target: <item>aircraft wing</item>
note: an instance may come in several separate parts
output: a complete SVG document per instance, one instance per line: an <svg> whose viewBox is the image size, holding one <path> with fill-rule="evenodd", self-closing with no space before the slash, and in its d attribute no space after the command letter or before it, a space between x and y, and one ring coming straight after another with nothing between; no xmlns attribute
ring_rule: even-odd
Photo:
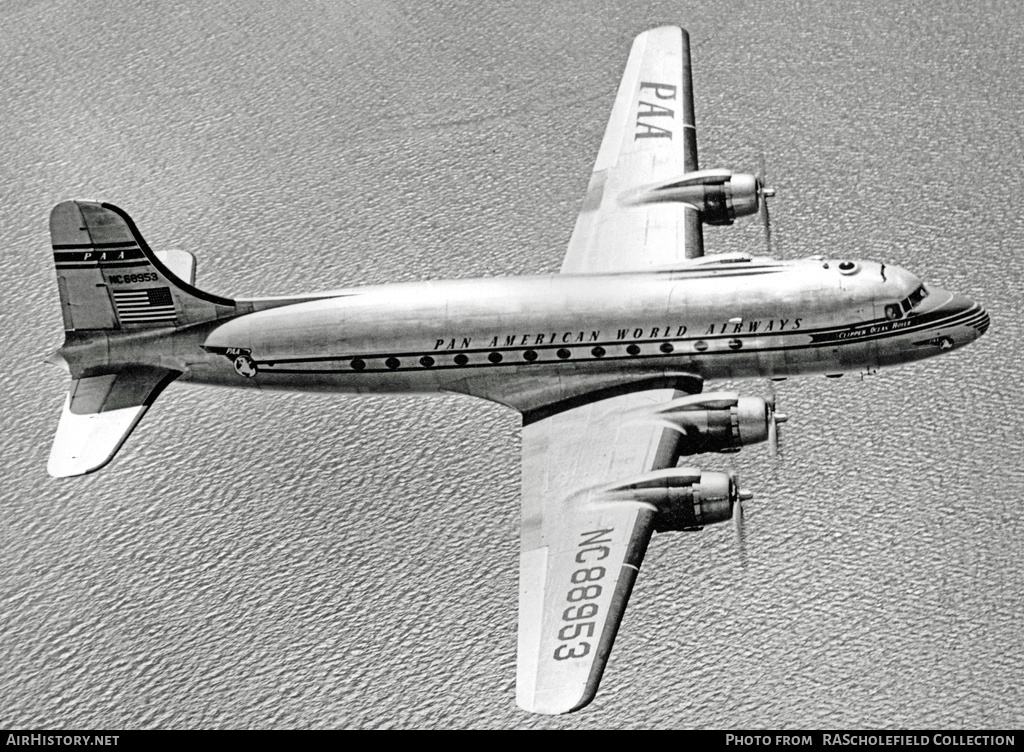
<svg viewBox="0 0 1024 752"><path fill-rule="evenodd" d="M640 270L703 256L702 223L696 208L680 203L628 204L628 194L651 184L667 180L698 169L688 34L674 25L642 32L634 41L578 219L561 269L562 273L589 273Z"/></svg>
<svg viewBox="0 0 1024 752"><path fill-rule="evenodd" d="M539 713L564 713L579 709L593 700L654 526L656 510L652 504L607 492L610 484L674 465L681 434L654 422L636 422L637 412L665 403L679 394L670 388L623 395L563 412L524 425L522 444L523 458L517 701L522 708ZM561 272L588 273L648 269L703 255L701 218L696 210L679 202L628 206L624 199L639 188L697 169L688 37L679 27L662 27L642 33L634 42Z"/></svg>
<svg viewBox="0 0 1024 752"><path fill-rule="evenodd" d="M608 492L609 482L621 481L674 464L680 433L637 420L638 411L670 400L675 391L667 389L622 396L572 409L524 426L522 443L523 457L517 703L527 711L553 714L571 712L588 704L594 697L654 526L655 506Z"/></svg>

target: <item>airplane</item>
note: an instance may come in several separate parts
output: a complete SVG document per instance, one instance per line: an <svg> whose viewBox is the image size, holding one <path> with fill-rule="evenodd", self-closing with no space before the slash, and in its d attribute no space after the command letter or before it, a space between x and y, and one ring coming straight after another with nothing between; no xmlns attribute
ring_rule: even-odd
<svg viewBox="0 0 1024 752"><path fill-rule="evenodd" d="M51 212L50 227L66 339L48 359L72 376L47 467L55 478L96 472L110 461L163 389L173 382L252 388L359 393L454 393L479 397L513 408L522 415L522 489L517 702L526 711L555 715L581 709L594 699L648 543L654 532L691 531L742 517L742 502L750 498L732 474L680 466L681 459L700 452L730 452L765 440L773 448L782 417L771 400L703 389L706 381L874 371L959 349L985 333L990 317L979 304L883 262L819 256L785 261L745 254L703 255L703 225L730 225L738 217L760 213L767 229L767 199L773 194L759 175L699 168L688 33L675 25L647 30L635 39L559 275L390 284L287 297L228 298L195 287L195 257L187 251L153 251L126 212L110 203L81 200L60 202Z"/></svg>

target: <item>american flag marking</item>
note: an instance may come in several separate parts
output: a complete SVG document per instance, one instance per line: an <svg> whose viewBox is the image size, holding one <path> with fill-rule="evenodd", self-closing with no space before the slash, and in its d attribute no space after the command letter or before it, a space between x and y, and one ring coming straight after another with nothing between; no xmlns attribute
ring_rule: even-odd
<svg viewBox="0 0 1024 752"><path fill-rule="evenodd" d="M168 287L139 290L113 293L119 319L124 323L151 323L173 321L177 318L172 296Z"/></svg>

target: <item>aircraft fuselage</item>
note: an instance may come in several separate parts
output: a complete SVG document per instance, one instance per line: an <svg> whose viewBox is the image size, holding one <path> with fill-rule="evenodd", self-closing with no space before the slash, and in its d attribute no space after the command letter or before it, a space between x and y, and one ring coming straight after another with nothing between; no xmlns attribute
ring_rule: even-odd
<svg viewBox="0 0 1024 752"><path fill-rule="evenodd" d="M860 371L921 359L973 341L988 325L987 313L971 301L936 288L910 312L897 308L921 282L905 270L866 261L735 259L709 259L673 270L626 274L497 278L397 284L344 290L300 302L270 299L238 301L245 314L195 331L176 334L197 341L174 346L178 357L186 357L184 380L233 386L352 392L456 392L492 399L529 413L627 391L668 386L687 388L686 379L719 379Z"/></svg>

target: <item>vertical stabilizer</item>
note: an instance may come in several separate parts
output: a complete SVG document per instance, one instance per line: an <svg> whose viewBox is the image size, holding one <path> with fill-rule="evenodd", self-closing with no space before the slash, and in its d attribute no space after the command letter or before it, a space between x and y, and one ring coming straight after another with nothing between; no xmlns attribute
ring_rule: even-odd
<svg viewBox="0 0 1024 752"><path fill-rule="evenodd" d="M55 206L50 215L50 229L65 329L69 331L98 330L128 330L185 325L218 319L234 313L235 304L233 300L203 292L193 286L194 260L187 252L169 251L158 254L150 249L127 213L113 205L88 201L66 201Z"/></svg>

